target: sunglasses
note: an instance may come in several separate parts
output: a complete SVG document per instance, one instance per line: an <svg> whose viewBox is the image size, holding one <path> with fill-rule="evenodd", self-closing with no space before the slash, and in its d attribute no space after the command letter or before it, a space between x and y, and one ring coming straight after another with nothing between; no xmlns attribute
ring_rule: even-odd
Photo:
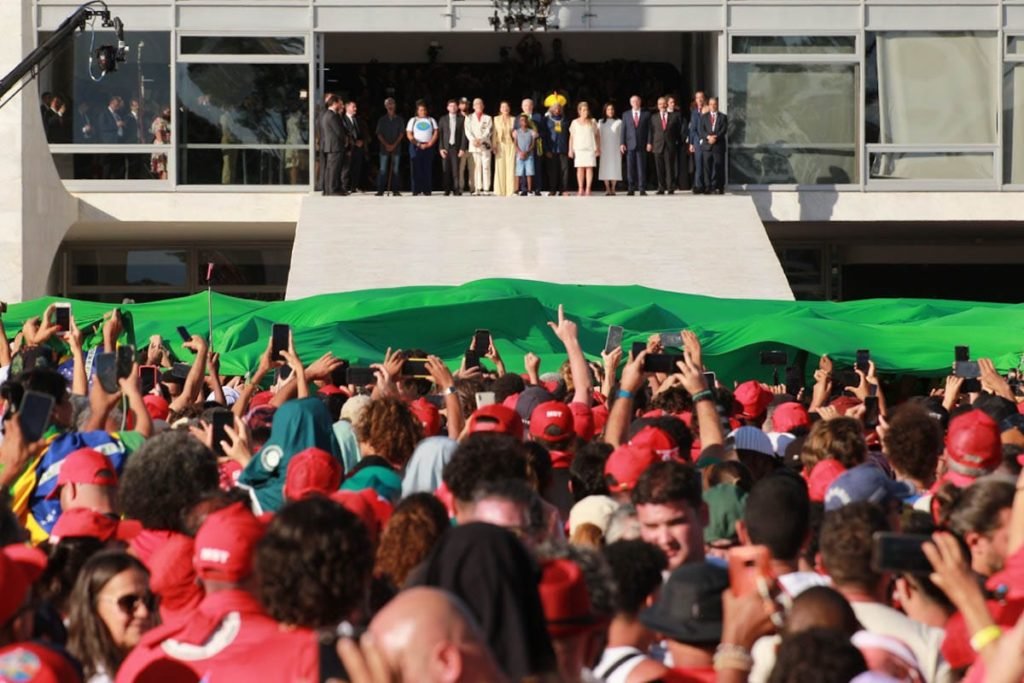
<svg viewBox="0 0 1024 683"><path fill-rule="evenodd" d="M115 598L107 597L115 602L119 610L126 616L130 617L134 615L140 602L145 605L147 611L153 612L156 606L157 599L155 595L149 591L141 595L137 594L128 594Z"/></svg>

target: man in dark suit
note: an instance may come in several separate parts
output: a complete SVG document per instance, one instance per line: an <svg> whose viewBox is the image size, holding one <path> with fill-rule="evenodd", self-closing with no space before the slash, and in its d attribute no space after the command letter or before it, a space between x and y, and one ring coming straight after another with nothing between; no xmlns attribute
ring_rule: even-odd
<svg viewBox="0 0 1024 683"><path fill-rule="evenodd" d="M458 104L456 100L452 99L447 102L447 114L441 118L438 124L439 130L439 147L442 160L443 180L443 187L445 196L452 194L458 196L462 194L462 179L459 173L459 161L468 151L468 139L465 133L465 118L458 110Z"/></svg>
<svg viewBox="0 0 1024 683"><path fill-rule="evenodd" d="M108 107L100 113L98 124L99 143L108 145L119 144L125 142L125 128L126 124L122 115L123 99L117 96L112 96L108 102ZM125 179L126 175L125 158L122 154L103 154L102 159L103 174L105 179Z"/></svg>
<svg viewBox="0 0 1024 683"><path fill-rule="evenodd" d="M674 194L676 183L677 162L676 157L677 148L679 144L681 129L680 119L677 113L668 111L666 97L660 97L657 102L658 110L651 124L651 136L658 186L657 195Z"/></svg>
<svg viewBox="0 0 1024 683"><path fill-rule="evenodd" d="M348 194L358 191L361 184L364 156L368 140L368 135L357 116L357 104L354 100L344 104L340 117L345 138L346 149L341 170L341 184L343 193Z"/></svg>
<svg viewBox="0 0 1024 683"><path fill-rule="evenodd" d="M323 178L322 183L324 196L348 194L341 189L341 173L346 147L346 137L339 113L342 109L342 100L333 94L329 94L325 99L326 108L320 119L321 154L323 159L322 172Z"/></svg>
<svg viewBox="0 0 1024 683"><path fill-rule="evenodd" d="M713 97L708 100L710 111L701 117L700 132L701 143L704 153L709 191L714 194L722 194L725 182L725 162L727 139L727 115L718 111L718 99Z"/></svg>
<svg viewBox="0 0 1024 683"><path fill-rule="evenodd" d="M622 117L621 151L625 154L626 158L628 189L627 195L632 196L637 192L642 196L646 195L646 154L652 150L651 137L651 120L649 112L641 110L641 99L637 94L630 98L631 109L625 112Z"/></svg>
<svg viewBox="0 0 1024 683"><path fill-rule="evenodd" d="M705 193L707 186L703 149L700 140L700 127L703 108L706 103L706 97L702 91L697 91L694 97L695 107L690 110L690 118L688 123L687 134L688 152L694 156L694 171L693 194Z"/></svg>

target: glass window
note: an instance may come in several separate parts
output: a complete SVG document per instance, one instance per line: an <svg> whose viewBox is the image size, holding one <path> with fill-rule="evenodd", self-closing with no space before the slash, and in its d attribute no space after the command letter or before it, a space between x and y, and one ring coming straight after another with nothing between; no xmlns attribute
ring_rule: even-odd
<svg viewBox="0 0 1024 683"><path fill-rule="evenodd" d="M286 247L252 248L201 248L198 253L195 284L205 286L207 263L216 263L213 280L215 286L229 285L286 286L290 267L291 249Z"/></svg>
<svg viewBox="0 0 1024 683"><path fill-rule="evenodd" d="M994 159L992 153L976 152L909 152L905 153L875 152L869 158L871 179L903 180L990 180L994 178Z"/></svg>
<svg viewBox="0 0 1024 683"><path fill-rule="evenodd" d="M59 177L64 180L106 180L115 179L152 180L166 179L167 155L166 151L161 153L119 154L103 154L90 152L78 153L54 153L53 158Z"/></svg>
<svg viewBox="0 0 1024 683"><path fill-rule="evenodd" d="M1024 63L1007 63L1004 68L1004 106L1003 129L1004 153L1003 157L1004 167L1004 182L1012 184L1024 184Z"/></svg>
<svg viewBox="0 0 1024 683"><path fill-rule="evenodd" d="M303 37L272 37L226 36L205 37L199 36L181 36L181 54L210 54L223 55L227 54L242 55L303 55L305 51L305 41Z"/></svg>
<svg viewBox="0 0 1024 683"><path fill-rule="evenodd" d="M147 250L107 248L79 249L70 250L70 285L76 287L148 286L169 286L180 287L187 284L187 251L158 249Z"/></svg>
<svg viewBox="0 0 1024 683"><path fill-rule="evenodd" d="M730 128L729 158L730 182L748 184L846 184L858 182L857 144L858 133L857 108L858 78L856 65L730 63L728 76Z"/></svg>
<svg viewBox="0 0 1024 683"><path fill-rule="evenodd" d="M89 64L90 48L110 43L115 40L112 30L97 28L94 45L91 29L75 34L69 50L59 51L48 66L42 70L39 81L40 105L49 142L57 144L152 144L157 136L157 130L168 126L171 118L169 32L125 31L125 41L129 47L129 60L97 81L100 74L95 65ZM47 95L58 98L56 102L44 103ZM49 33L40 33L40 41L48 37Z"/></svg>
<svg viewBox="0 0 1024 683"><path fill-rule="evenodd" d="M889 32L870 35L867 51L869 74L867 85L867 141L885 144L996 144L997 92L992 74L998 59L998 42L995 33L967 32L958 33Z"/></svg>
<svg viewBox="0 0 1024 683"><path fill-rule="evenodd" d="M180 184L308 185L308 66L304 64L222 64L184 63L178 65L178 139L181 144L178 163Z"/></svg>
<svg viewBox="0 0 1024 683"><path fill-rule="evenodd" d="M855 54L856 48L856 40L854 36L732 36L732 49L735 54Z"/></svg>
<svg viewBox="0 0 1024 683"><path fill-rule="evenodd" d="M1006 51L1007 55L1024 55L1024 37L1020 36L1006 36L1007 44Z"/></svg>

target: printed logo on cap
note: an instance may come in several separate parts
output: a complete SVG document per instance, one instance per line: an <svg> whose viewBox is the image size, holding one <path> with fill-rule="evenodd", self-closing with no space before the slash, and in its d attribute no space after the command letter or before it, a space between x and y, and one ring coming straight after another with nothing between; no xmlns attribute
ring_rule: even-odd
<svg viewBox="0 0 1024 683"><path fill-rule="evenodd" d="M230 552L226 550L214 548L201 548L199 554L200 560L219 564L227 564L230 558Z"/></svg>
<svg viewBox="0 0 1024 683"><path fill-rule="evenodd" d="M28 650L19 648L0 657L0 679L14 683L30 682L42 669L42 662L36 654Z"/></svg>

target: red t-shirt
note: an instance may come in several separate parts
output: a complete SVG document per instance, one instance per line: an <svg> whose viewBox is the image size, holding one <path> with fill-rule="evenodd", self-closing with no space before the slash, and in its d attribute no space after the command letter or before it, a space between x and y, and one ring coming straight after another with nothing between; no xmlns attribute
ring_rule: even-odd
<svg viewBox="0 0 1024 683"><path fill-rule="evenodd" d="M699 667L701 668L671 669L669 675L664 676L665 683L715 683L717 678L716 673L713 667Z"/></svg>

